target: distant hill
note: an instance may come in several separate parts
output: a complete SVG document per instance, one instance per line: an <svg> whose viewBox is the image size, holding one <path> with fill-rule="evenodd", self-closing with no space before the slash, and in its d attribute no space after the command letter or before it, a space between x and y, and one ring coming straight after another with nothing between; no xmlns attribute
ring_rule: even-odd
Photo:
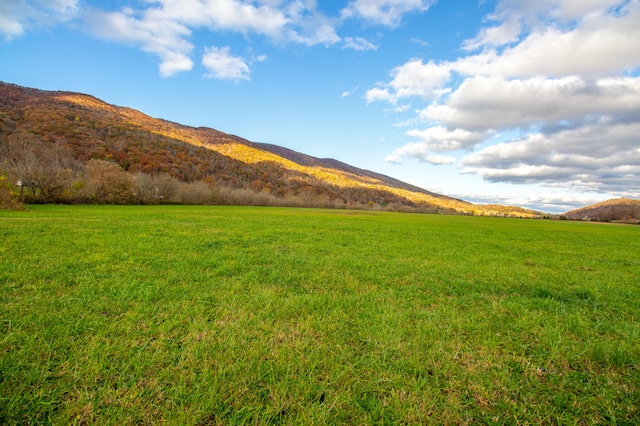
<svg viewBox="0 0 640 426"><path fill-rule="evenodd" d="M328 206L435 212L441 211L466 214L506 215L532 217L540 213L520 208L475 205L461 200L434 193L381 174L357 168L333 159L320 159L275 145L251 142L240 137L205 127L195 128L148 116L133 109L108 104L90 95L68 92L39 90L0 82L0 168L23 171L28 167L17 165L29 149L36 158L52 158L54 151L57 164L62 164L59 153L67 153L76 163L65 168L77 174L91 160L102 160L117 164L131 176L164 174L182 183L202 183L215 190L243 190L244 194L255 193L272 200L295 200L309 206ZM66 196L85 184L69 178L66 189L57 192ZM41 178L38 182L41 188L33 194L46 194Z"/></svg>
<svg viewBox="0 0 640 426"><path fill-rule="evenodd" d="M640 200L636 200L627 198L618 198L609 200L585 207L573 210L568 212L563 215L570 219L580 220L615 221L629 221L633 222L640 221Z"/></svg>

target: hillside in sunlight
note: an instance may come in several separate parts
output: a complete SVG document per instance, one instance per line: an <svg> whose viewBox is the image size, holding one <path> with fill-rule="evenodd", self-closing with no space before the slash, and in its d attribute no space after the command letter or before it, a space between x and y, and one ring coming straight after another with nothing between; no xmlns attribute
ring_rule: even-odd
<svg viewBox="0 0 640 426"><path fill-rule="evenodd" d="M209 128L195 128L148 116L133 109L110 105L90 95L69 92L45 91L0 83L0 166L29 189L33 198L55 192L45 188L44 183L52 175L35 177L33 170L54 164L58 168L56 176L63 170L66 181L56 187L60 197L44 202L85 199L97 200L87 195L88 181L82 180L88 173L83 167L90 163L95 177L98 169L117 164L125 173L139 180L162 175L176 184L198 184L201 190L205 186L219 195L208 202L221 202L221 194L228 194L232 191L242 191L243 197L256 198L244 202L238 197L225 199L227 203L319 206L325 207L374 208L404 211L439 212L535 217L540 213L502 206L484 207L424 190L384 175L350 166L333 159L320 159L274 145L256 143ZM132 184L129 198L121 198L130 201L141 192ZM84 192L84 198L73 196Z"/></svg>
<svg viewBox="0 0 640 426"><path fill-rule="evenodd" d="M564 214L567 218L575 220L610 221L640 222L640 200L636 200L627 198L618 198L609 200L581 208L570 211Z"/></svg>

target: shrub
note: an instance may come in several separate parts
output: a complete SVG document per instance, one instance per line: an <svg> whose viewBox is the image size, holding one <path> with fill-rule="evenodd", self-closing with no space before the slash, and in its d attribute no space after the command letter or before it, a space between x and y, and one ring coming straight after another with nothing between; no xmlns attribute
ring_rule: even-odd
<svg viewBox="0 0 640 426"><path fill-rule="evenodd" d="M133 199L133 180L130 174L123 170L120 165L108 161L92 159L84 165L87 177L83 191L87 199L91 202L102 204L125 204L130 203Z"/></svg>
<svg viewBox="0 0 640 426"><path fill-rule="evenodd" d="M0 208L5 209L22 209L23 207L18 195L14 190L14 189L5 175L0 175Z"/></svg>

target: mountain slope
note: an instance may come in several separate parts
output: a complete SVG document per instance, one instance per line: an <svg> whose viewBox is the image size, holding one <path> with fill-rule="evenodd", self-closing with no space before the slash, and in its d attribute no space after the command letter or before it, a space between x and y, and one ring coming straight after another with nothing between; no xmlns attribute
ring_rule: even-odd
<svg viewBox="0 0 640 426"><path fill-rule="evenodd" d="M4 146L4 162L9 164L17 151L27 146L43 155L53 148L67 152L82 165L93 158L118 163L126 172L152 174L165 173L183 182L205 182L212 187L242 189L285 199L289 197L302 197L309 201L309 205L325 205L332 203L349 207L379 206L392 209L419 208L422 212L443 210L461 213L494 214L495 208L489 209L422 189L383 175L351 166L332 159L320 159L274 145L251 142L239 137L208 128L195 128L148 116L133 109L111 105L89 95L68 92L48 91L26 88L0 82L0 139ZM522 216L534 216L538 213L517 208L511 209L502 206L503 214Z"/></svg>
<svg viewBox="0 0 640 426"><path fill-rule="evenodd" d="M570 219L578 220L623 221L636 221L640 220L640 200L636 200L625 198L613 199L567 212L563 215Z"/></svg>
<svg viewBox="0 0 640 426"><path fill-rule="evenodd" d="M417 186L411 185L388 176L367 170L357 168L334 159L326 158L321 159L297 152L287 148L271 144L261 143L250 143L257 148L265 150L303 166L314 167L321 167L329 169L333 169L354 175L379 180L390 186L390 187L404 189L411 191L428 195L439 198L450 198L443 195L431 192Z"/></svg>

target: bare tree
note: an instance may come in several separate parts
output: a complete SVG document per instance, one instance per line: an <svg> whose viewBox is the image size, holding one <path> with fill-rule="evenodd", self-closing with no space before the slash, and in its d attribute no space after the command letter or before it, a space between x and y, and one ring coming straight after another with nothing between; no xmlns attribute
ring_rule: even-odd
<svg viewBox="0 0 640 426"><path fill-rule="evenodd" d="M125 204L133 201L133 180L130 174L123 170L118 164L103 160L92 159L86 163L85 168L86 179L83 192L88 201L103 204Z"/></svg>
<svg viewBox="0 0 640 426"><path fill-rule="evenodd" d="M204 181L196 181L189 183L179 183L179 187L176 196L176 201L185 204L211 204L218 200L219 194L215 191Z"/></svg>
<svg viewBox="0 0 640 426"><path fill-rule="evenodd" d="M138 202L145 204L156 204L174 201L175 196L178 190L179 182L173 177L166 173L152 175L141 172L133 174L133 183L135 196Z"/></svg>
<svg viewBox="0 0 640 426"><path fill-rule="evenodd" d="M64 192L70 185L75 175L78 165L67 147L57 143L45 143L39 140L27 140L21 139L16 141L7 139L3 144L3 148L0 154L3 159L9 175L19 186L21 199L26 195L30 201L49 202L55 202L64 201Z"/></svg>

